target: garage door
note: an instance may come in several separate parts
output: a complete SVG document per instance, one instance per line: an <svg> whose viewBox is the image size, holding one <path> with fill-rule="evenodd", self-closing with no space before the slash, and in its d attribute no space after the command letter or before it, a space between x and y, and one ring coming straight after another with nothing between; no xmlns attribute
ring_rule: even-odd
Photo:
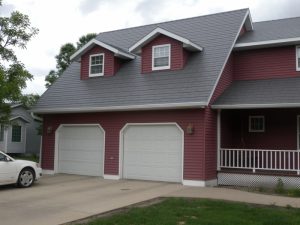
<svg viewBox="0 0 300 225"><path fill-rule="evenodd" d="M95 125L95 126L88 125L86 126L67 126L61 127L59 131L58 144L58 172L62 173L83 175L96 176L103 176L103 160L104 138L104 133L100 127Z"/></svg>
<svg viewBox="0 0 300 225"><path fill-rule="evenodd" d="M182 131L175 125L133 125L127 126L123 132L123 177L127 179L136 179L160 181L181 182L182 178L182 152L183 154L182 145L183 142L182 137Z"/></svg>

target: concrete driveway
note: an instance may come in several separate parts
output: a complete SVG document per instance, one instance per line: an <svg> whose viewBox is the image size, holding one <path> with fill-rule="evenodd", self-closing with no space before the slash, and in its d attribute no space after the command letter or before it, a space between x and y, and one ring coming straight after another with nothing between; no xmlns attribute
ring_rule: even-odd
<svg viewBox="0 0 300 225"><path fill-rule="evenodd" d="M37 183L33 187L25 189L20 189L13 186L0 186L0 225L20 224L25 225L52 225L64 223L122 207L161 196L167 195L181 190L184 188L181 184L177 184L158 182L132 181L126 180L115 181L92 177L71 175L56 175L52 176L45 176Z"/></svg>

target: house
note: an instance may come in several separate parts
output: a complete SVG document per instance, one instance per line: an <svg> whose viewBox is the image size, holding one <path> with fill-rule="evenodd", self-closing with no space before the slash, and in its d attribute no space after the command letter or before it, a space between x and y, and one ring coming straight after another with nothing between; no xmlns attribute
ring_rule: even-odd
<svg viewBox="0 0 300 225"><path fill-rule="evenodd" d="M41 135L38 134L38 129L40 125L40 121L32 117L30 112L21 104L12 104L11 107L10 123L7 125L0 125L0 150L6 153L14 153L12 154L20 153L24 153L39 154L40 150Z"/></svg>
<svg viewBox="0 0 300 225"><path fill-rule="evenodd" d="M75 53L71 58L72 63L62 76L41 97L33 111L43 117L42 167L46 173L65 173L98 176L108 179L134 179L175 182L196 186L223 185L274 185L280 177L286 185L299 185L300 166L299 145L300 67L300 48L296 46L300 41L300 18L295 18L253 23L248 9L233 11L143 26L101 33Z"/></svg>

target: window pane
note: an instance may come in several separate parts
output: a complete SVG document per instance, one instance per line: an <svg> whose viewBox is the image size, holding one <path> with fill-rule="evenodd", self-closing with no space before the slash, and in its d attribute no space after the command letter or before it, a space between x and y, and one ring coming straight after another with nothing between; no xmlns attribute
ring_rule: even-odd
<svg viewBox="0 0 300 225"><path fill-rule="evenodd" d="M102 73L103 67L102 65L97 65L99 66L91 66L91 74L98 74Z"/></svg>
<svg viewBox="0 0 300 225"><path fill-rule="evenodd" d="M165 46L161 47L155 47L154 50L154 58L161 57L168 57L169 55L169 46Z"/></svg>
<svg viewBox="0 0 300 225"><path fill-rule="evenodd" d="M21 126L15 125L13 125L12 128L12 142L21 142Z"/></svg>
<svg viewBox="0 0 300 225"><path fill-rule="evenodd" d="M98 65L103 63L103 55L98 55L100 56L92 56L91 59L91 65Z"/></svg>
<svg viewBox="0 0 300 225"><path fill-rule="evenodd" d="M258 118L251 118L250 123L250 130L253 131L264 131L264 118L262 117Z"/></svg>
<svg viewBox="0 0 300 225"><path fill-rule="evenodd" d="M169 58L167 57L163 57L161 58L155 58L154 61L154 67L158 67L167 66L169 65Z"/></svg>

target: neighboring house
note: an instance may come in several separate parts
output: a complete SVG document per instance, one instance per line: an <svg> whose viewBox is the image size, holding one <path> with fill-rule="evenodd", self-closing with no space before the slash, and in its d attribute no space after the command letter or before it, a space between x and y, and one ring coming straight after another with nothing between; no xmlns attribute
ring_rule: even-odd
<svg viewBox="0 0 300 225"><path fill-rule="evenodd" d="M300 48L296 46L300 41L300 18L296 18L252 23L249 9L228 12L173 21L101 33L72 56L72 63L60 78L42 96L33 110L43 117L42 168L49 173L64 173L99 176L109 179L134 179L179 182L185 185L203 186L220 184L257 185L274 185L280 177L285 184L293 186L299 184L300 164L299 144L300 110Z"/></svg>
<svg viewBox="0 0 300 225"><path fill-rule="evenodd" d="M0 125L0 150L6 153L32 153L39 154L40 150L41 135L38 134L38 129L40 125L40 121L38 121L32 117L30 112L21 104L15 104L11 106L11 110L10 123L7 125Z"/></svg>

